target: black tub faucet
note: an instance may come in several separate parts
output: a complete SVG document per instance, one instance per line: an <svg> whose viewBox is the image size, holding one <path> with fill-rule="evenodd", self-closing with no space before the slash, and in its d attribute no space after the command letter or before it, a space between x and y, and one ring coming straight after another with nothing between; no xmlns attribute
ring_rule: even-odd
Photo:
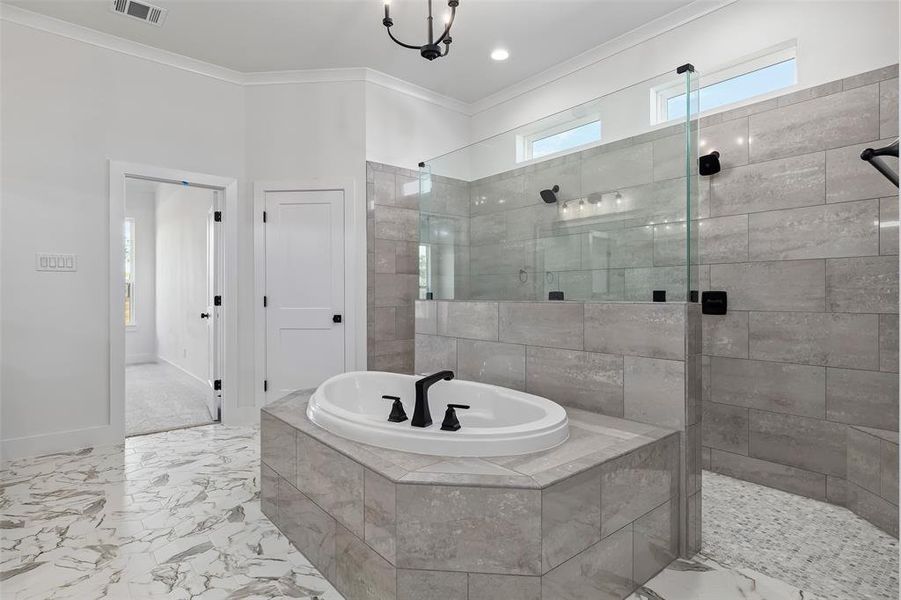
<svg viewBox="0 0 901 600"><path fill-rule="evenodd" d="M411 426L418 427L429 427L432 423L428 399L428 389L436 383L443 380L451 381L455 376L453 371L444 370L425 377L415 382L415 404L414 413L411 422Z"/></svg>

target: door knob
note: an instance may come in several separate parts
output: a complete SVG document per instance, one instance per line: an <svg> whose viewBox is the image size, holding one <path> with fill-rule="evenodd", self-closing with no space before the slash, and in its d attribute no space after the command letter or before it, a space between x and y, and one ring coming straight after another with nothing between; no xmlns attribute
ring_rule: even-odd
<svg viewBox="0 0 901 600"><path fill-rule="evenodd" d="M210 313L201 313L200 316L200 318L204 319L208 319L210 317Z"/></svg>
<svg viewBox="0 0 901 600"><path fill-rule="evenodd" d="M342 323L342 315L340 314L334 314L332 318L333 323Z"/></svg>

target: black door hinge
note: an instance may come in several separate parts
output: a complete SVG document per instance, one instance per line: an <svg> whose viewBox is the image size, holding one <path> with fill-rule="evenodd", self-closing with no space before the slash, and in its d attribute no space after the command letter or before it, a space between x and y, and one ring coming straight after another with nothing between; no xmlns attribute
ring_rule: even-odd
<svg viewBox="0 0 901 600"><path fill-rule="evenodd" d="M221 295L218 295L214 296L214 305L217 306L221 306L222 302L222 297Z"/></svg>
<svg viewBox="0 0 901 600"><path fill-rule="evenodd" d="M263 223L266 223L267 221L267 212L265 211L263 211Z"/></svg>
<svg viewBox="0 0 901 600"><path fill-rule="evenodd" d="M215 211L214 214L214 221L217 222L221 222L222 220L222 212L220 211Z"/></svg>
<svg viewBox="0 0 901 600"><path fill-rule="evenodd" d="M268 390L268 380L264 380L263 385L264 392L267 392Z"/></svg>
<svg viewBox="0 0 901 600"><path fill-rule="evenodd" d="M214 380L213 385L214 390L219 391L222 389L222 383L221 379L216 379L218 380Z"/></svg>
<svg viewBox="0 0 901 600"><path fill-rule="evenodd" d="M268 296L264 295L263 300L263 306L266 307L268 306Z"/></svg>

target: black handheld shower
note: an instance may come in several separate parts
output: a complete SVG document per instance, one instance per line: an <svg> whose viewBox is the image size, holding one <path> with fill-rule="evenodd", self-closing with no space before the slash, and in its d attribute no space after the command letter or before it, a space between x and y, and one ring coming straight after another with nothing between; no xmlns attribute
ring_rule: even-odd
<svg viewBox="0 0 901 600"><path fill-rule="evenodd" d="M551 189L540 190L540 195L542 199L545 203L552 204L557 202L556 194L558 193L560 189L558 185L554 185Z"/></svg>

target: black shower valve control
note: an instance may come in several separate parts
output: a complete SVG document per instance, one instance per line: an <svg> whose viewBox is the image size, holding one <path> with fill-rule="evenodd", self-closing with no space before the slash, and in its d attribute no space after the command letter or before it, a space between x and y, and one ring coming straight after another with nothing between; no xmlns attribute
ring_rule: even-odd
<svg viewBox="0 0 901 600"><path fill-rule="evenodd" d="M701 295L702 314L713 315L723 315L727 314L727 291L704 291Z"/></svg>

